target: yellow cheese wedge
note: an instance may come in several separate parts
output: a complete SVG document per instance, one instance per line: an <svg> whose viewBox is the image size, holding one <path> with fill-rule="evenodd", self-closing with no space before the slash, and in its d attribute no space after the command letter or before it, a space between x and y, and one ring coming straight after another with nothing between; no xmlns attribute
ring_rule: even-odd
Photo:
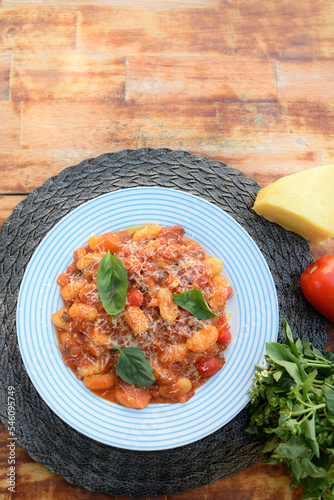
<svg viewBox="0 0 334 500"><path fill-rule="evenodd" d="M334 165L314 168L283 177L277 181L259 191L253 207L254 211L270 221L275 222L283 227L300 235L310 242L318 244L328 240L334 236Z"/></svg>

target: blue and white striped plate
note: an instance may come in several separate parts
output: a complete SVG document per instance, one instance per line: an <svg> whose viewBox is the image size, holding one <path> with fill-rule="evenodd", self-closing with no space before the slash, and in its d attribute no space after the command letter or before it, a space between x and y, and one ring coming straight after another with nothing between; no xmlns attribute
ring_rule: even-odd
<svg viewBox="0 0 334 500"><path fill-rule="evenodd" d="M47 235L37 249L27 267L19 294L17 312L17 328L20 351L29 376L42 398L59 417L82 434L109 445L132 450L161 450L185 445L207 436L231 420L248 403L255 363L264 363L265 342L276 340L278 325L278 307L274 283L266 262L256 244L236 221L217 207L202 199L181 191L156 187L119 190L96 198L82 205L63 218ZM236 293L229 301L233 339L226 352L226 363L222 370L214 376L185 404L150 405L141 411L126 408L99 398L86 389L65 365L61 358L51 320L53 313L62 307L56 278L71 263L75 249L86 244L90 236L144 223L156 223L169 226L180 224L186 229L186 235L195 239L205 247L208 253L218 257L224 262L224 272L232 284Z"/></svg>

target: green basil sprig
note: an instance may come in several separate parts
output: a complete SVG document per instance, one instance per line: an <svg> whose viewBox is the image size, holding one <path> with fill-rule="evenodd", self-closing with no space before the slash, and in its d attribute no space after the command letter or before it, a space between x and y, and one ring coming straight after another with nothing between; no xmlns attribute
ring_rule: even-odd
<svg viewBox="0 0 334 500"><path fill-rule="evenodd" d="M251 391L251 402L249 406L250 424L246 431L264 437L264 444L260 453L261 457L266 463L273 464L283 462L291 477L291 486L297 487L300 483L306 491L303 498L314 499L334 499L334 353L328 352L323 354L310 343L302 343L299 338L294 340L289 325L283 320L287 343L266 342L266 356L269 366L265 368L255 365L255 383Z"/></svg>
<svg viewBox="0 0 334 500"><path fill-rule="evenodd" d="M119 346L113 345L112 347L119 350L120 353L116 368L116 372L121 379L130 384L140 387L148 386L155 382L155 379L152 367L146 358L142 350L135 347L120 348Z"/></svg>
<svg viewBox="0 0 334 500"><path fill-rule="evenodd" d="M174 293L172 294L173 298L177 305L193 314L196 317L200 319L206 319L219 316L215 313L211 309L206 302L201 291L197 289L192 289L188 291L178 294Z"/></svg>
<svg viewBox="0 0 334 500"><path fill-rule="evenodd" d="M103 306L107 313L116 318L119 313L124 309L126 303L126 299L128 284L128 279L126 270L123 262L108 251L101 260L99 266L96 280L99 295L101 299Z"/></svg>

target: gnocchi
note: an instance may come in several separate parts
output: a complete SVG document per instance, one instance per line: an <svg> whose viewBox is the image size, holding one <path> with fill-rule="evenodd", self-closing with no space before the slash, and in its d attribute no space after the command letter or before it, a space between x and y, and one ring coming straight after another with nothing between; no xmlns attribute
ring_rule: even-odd
<svg viewBox="0 0 334 500"><path fill-rule="evenodd" d="M52 316L60 351L64 361L86 388L95 394L117 404L139 410L151 403L185 403L195 394L195 390L224 366L224 351L231 337L225 309L226 301L234 294L233 289L222 274L223 262L216 257L207 256L199 243L186 237L182 226L164 227L156 224L90 236L87 245L76 249L73 254L73 261L57 279L64 306ZM128 281L124 308L114 318L104 309L97 282L97 274L101 260L108 251L123 262ZM155 381L148 386L138 387L121 378L116 370L121 348L136 347L142 350L153 371ZM208 319L201 319L176 303L174 294L181 294L195 289L200 290L204 299L216 316Z"/></svg>
<svg viewBox="0 0 334 500"><path fill-rule="evenodd" d="M218 329L214 326L209 324L204 326L198 331L193 333L190 338L187 339L186 343L186 347L190 350L196 353L206 352L210 347L216 343L218 338Z"/></svg>
<svg viewBox="0 0 334 500"><path fill-rule="evenodd" d="M173 322L177 318L179 311L177 304L173 302L172 293L170 289L166 288L160 288L157 293L158 304L160 312L161 317L167 322Z"/></svg>
<svg viewBox="0 0 334 500"><path fill-rule="evenodd" d="M135 335L138 335L143 333L148 329L149 321L144 312L138 307L130 307L126 312L124 316L125 320L128 324L132 330Z"/></svg>

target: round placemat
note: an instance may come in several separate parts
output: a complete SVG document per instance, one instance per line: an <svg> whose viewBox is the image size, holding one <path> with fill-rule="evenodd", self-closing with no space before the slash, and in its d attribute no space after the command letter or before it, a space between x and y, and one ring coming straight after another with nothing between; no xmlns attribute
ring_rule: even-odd
<svg viewBox="0 0 334 500"><path fill-rule="evenodd" d="M138 150L126 150L83 161L79 165L67 168L35 190L14 209L13 213L4 223L1 232L0 262L1 326L0 349L0 381L1 385L0 414L2 422L8 427L7 403L9 386L15 388L16 413L15 418L15 438L17 443L28 451L31 457L68 481L92 491L113 495L142 496L162 496L200 486L233 474L258 462L261 442L244 431L248 424L248 411L244 409L224 427L197 442L179 448L149 452L125 450L99 443L80 434L57 417L41 398L30 381L21 359L16 336L16 310L18 293L25 269L33 253L46 234L61 218L86 201L106 193L126 188L145 186L158 186L182 190L201 197L221 208L241 224L257 244L265 257L274 279L279 303L280 319L286 318L295 335L323 350L326 343L326 320L313 309L304 298L299 288L299 277L307 265L313 261L308 244L304 239L256 215L252 208L259 187L257 183L239 171L217 161L182 151L143 148ZM279 341L285 340L283 329L280 325Z"/></svg>

